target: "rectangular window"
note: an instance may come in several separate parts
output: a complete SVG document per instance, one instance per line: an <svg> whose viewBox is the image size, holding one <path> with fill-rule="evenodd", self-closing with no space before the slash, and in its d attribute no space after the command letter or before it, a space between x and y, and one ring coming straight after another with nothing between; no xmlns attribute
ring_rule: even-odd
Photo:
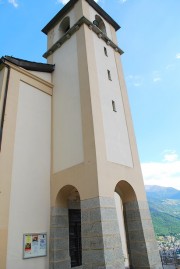
<svg viewBox="0 0 180 269"><path fill-rule="evenodd" d="M116 107L115 101L112 100L112 107L114 112L117 112Z"/></svg>
<svg viewBox="0 0 180 269"><path fill-rule="evenodd" d="M108 58L108 55L106 47L104 47L104 53Z"/></svg>
<svg viewBox="0 0 180 269"><path fill-rule="evenodd" d="M107 70L108 75L108 79L112 81L111 74L109 70Z"/></svg>

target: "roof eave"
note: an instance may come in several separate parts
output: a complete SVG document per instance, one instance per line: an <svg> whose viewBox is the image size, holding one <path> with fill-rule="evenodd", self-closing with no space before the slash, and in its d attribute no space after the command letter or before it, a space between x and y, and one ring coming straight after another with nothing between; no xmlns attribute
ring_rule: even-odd
<svg viewBox="0 0 180 269"><path fill-rule="evenodd" d="M1 58L2 63L3 62L7 62L6 61L14 64L20 67L30 71L34 71L43 72L52 73L54 70L55 66L53 65L41 63L32 62L20 59L14 58L9 56L5 56Z"/></svg>

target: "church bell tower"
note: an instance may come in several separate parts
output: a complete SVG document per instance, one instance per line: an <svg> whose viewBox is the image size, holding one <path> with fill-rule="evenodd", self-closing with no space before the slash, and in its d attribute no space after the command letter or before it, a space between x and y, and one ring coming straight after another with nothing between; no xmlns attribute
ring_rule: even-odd
<svg viewBox="0 0 180 269"><path fill-rule="evenodd" d="M162 268L155 238L151 219L146 198L130 111L120 58L123 52L117 45L116 32L120 27L94 0L71 0L60 11L42 30L48 36L48 48L44 55L49 64L55 64L55 69L52 75L53 90L52 101L52 143L51 166L51 216L50 239L50 255L49 259L50 269L82 268L91 269L116 269L128 267L133 268L154 268L158 269Z"/></svg>

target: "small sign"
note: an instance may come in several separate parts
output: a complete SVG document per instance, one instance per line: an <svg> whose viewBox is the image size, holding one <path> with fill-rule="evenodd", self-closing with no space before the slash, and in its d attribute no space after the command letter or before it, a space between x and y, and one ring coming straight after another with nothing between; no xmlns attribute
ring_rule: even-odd
<svg viewBox="0 0 180 269"><path fill-rule="evenodd" d="M42 233L38 234L34 233L35 234L24 234L23 237L23 258L25 259L39 257L47 256L47 235L46 233Z"/></svg>

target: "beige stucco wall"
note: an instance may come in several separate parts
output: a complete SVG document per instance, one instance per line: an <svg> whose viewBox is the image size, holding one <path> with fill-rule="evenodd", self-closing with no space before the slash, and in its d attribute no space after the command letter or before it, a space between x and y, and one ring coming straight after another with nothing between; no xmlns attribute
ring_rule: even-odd
<svg viewBox="0 0 180 269"><path fill-rule="evenodd" d="M20 82L17 115L13 163L11 188L10 209L9 214L8 237L7 268L21 269L25 268L30 269L37 267L43 269L48 268L48 258L42 258L26 260L22 260L22 243L23 233L34 233L49 232L50 202L50 154L51 112L51 96L48 95L23 82Z"/></svg>
<svg viewBox="0 0 180 269"><path fill-rule="evenodd" d="M76 36L74 35L71 39L66 42L61 48L54 53L53 57L56 68L53 74L53 82L54 86L53 95L53 172L56 173L63 170L78 164L82 163L84 159L83 148L82 128L81 109L79 83L78 68L77 49Z"/></svg>
<svg viewBox="0 0 180 269"><path fill-rule="evenodd" d="M76 35L72 36L61 48L56 51L51 58L55 62L57 57L62 58L58 55L64 55L66 61L57 61L56 65L56 69L53 75L53 83L57 86L57 82L61 74L62 69L66 71L63 73L61 79L66 87L64 90L61 83L59 87L59 92L56 92L58 89L54 87L53 96L54 101L53 116L53 133L57 129L59 133L57 136L57 142L60 143L59 136L61 139L63 129L59 127L61 122L59 119L64 118L67 125L66 130L71 133L65 138L64 151L66 155L64 156L60 156L61 152L61 148L59 148L59 158L57 154L57 161L60 167L60 158L64 157L68 157L70 162L72 156L70 155L74 154L72 149L65 151L69 144L73 142L75 145L77 153L75 157L79 164L74 164L63 170L52 174L52 190L51 188L52 205L54 206L57 195L61 188L66 185L71 185L76 187L79 192L81 199L86 199L94 196L98 196L98 185L96 163L95 148L93 130L93 125L92 112L89 89L89 80L87 59L84 32L84 26L82 26ZM75 102L74 93L77 97L76 91L79 95L78 100L79 105L77 108L77 103L72 103L74 112L70 114L67 112L63 116L64 110L60 113L60 107L59 103L63 104L64 100L70 101L73 98ZM79 128L74 130L74 113L76 113L76 122L80 122L75 128ZM55 147L55 134L53 134L53 151ZM78 81L78 84L71 84L71 80ZM69 57L70 53L70 49L74 54L72 58ZM68 100L66 96L68 91L70 95ZM55 153L53 153L52 161L54 159ZM77 126L80 124L81 129ZM79 139L80 145L77 144ZM61 95L61 99L57 97ZM70 118L66 118L68 114ZM68 140L72 135L72 139ZM54 113L58 111L58 114ZM65 70L64 67L64 62L65 64Z"/></svg>
<svg viewBox="0 0 180 269"><path fill-rule="evenodd" d="M16 115L17 109L18 91L16 90L18 87L18 80L16 70L15 72L11 71L9 84L8 95L6 106L5 121L4 121L2 141L1 149L0 154L0 217L1 215L0 222L0 239L1 237L0 246L0 262L2 269L6 268L7 244L8 229L9 215L9 205L10 201L11 183L12 168L13 156L14 140L14 136L16 125Z"/></svg>
<svg viewBox="0 0 180 269"><path fill-rule="evenodd" d="M49 125L48 128L48 133L43 134L45 130L43 127L41 133L42 138L40 136L40 130L37 121L44 119L43 124L48 123L50 125L49 116L45 119L47 111L46 105L49 106L52 92L52 84L47 82L25 70L9 63L11 69L9 82L4 124L2 140L2 147L0 153L0 235L1 239L0 244L0 264L2 269L16 268L12 261L17 262L17 258L19 259L17 268L21 268L22 254L22 235L25 229L23 226L27 225L27 230L24 232L34 232L30 229L35 227L33 226L29 227L30 223L26 224L26 219L31 218L34 213L37 218L37 211L30 211L33 200L26 205L26 199L22 199L26 193L27 195L26 185L30 191L29 185L32 183L34 184L35 192L40 194L35 199L36 203L35 208L39 209L38 203L42 205L43 220L46 221L46 228L48 223L49 213L47 217L48 208L44 208L44 204L42 201L47 193L47 173L45 179L43 170L38 167L37 172L38 181L33 182L31 175L35 175L35 160L39 161L39 165L47 165L46 173L50 166L50 152ZM27 114L25 110L21 117L24 117L25 122L23 123L28 126L21 125L19 131L18 129L19 135L16 134L17 114L21 102L19 103L19 94L20 84L22 93L21 96L21 101L25 101L30 114L33 115L33 107L36 108L34 111L38 112L38 106L41 113L37 113L36 117L27 119ZM35 148L30 142L25 148L25 143L24 139L27 139L27 143L32 141L37 131L38 139L42 139L43 142L43 147L40 158L37 160L36 156L32 156L33 149L35 152ZM48 101L44 102L42 108L40 106L40 100L34 94L34 101L31 97L31 106L28 106L27 99L30 87L34 88L34 93L38 92L37 95L47 96ZM20 139L24 131L28 131L34 120L35 122L35 126L22 140L22 145ZM41 212L38 212L38 218L37 222L39 226L37 230L45 229L44 225L39 221ZM27 175L28 169L31 169L31 161L32 163L33 173ZM25 191L21 188L21 184L25 184L26 180L29 180L25 186ZM8 263L12 265L6 268L7 256L8 251ZM50 170L48 174L49 179L48 192L50 188ZM41 190L42 185L44 180L45 180L45 189ZM41 262L41 268L44 268L46 262ZM29 215L26 216L25 209L29 210ZM21 152L26 153L26 156L22 157ZM12 230L15 229L15 234L12 236ZM43 161L48 159L49 157L48 164ZM16 154L14 153L15 145L16 143ZM30 85L23 88L22 85ZM10 241L12 237L16 241ZM29 199L28 195L31 194L29 190L27 197ZM8 248L7 250L7 243L9 239ZM13 246L16 242L16 246L14 249ZM21 232L21 236L19 228L22 228ZM22 122L18 117L19 123ZM41 199L41 192L42 191L43 195ZM40 146L42 149L42 145L40 141ZM19 207L20 211L15 207ZM40 223L42 224L42 228L40 227ZM34 199L33 194L31 199ZM46 218L44 217L46 211ZM24 215L22 221L22 214ZM41 178L39 179L40 174L41 174ZM48 201L49 192L47 198ZM29 151L28 153L25 149ZM22 173L20 178L20 173Z"/></svg>
<svg viewBox="0 0 180 269"><path fill-rule="evenodd" d="M46 81L51 83L52 81L52 74L50 73L35 71L29 71L30 73L41 78Z"/></svg>
<svg viewBox="0 0 180 269"><path fill-rule="evenodd" d="M138 154L136 142L128 99L126 87L119 53L107 46L108 52L110 49L110 59L112 70L114 70L116 83L112 89L110 94L114 94L120 104L120 110L121 114L120 117L123 122L121 126L124 128L123 132L126 143L126 150L128 166L126 165L119 164L107 159L107 135L103 124L104 112L102 108L102 99L101 95L106 87L104 82L100 75L102 75L98 69L103 69L103 65L107 67L107 59L101 60L99 54L103 55L103 47L107 45L103 40L99 39L95 33L89 30L88 26L84 26L84 34L82 30L77 32L78 40L78 51L82 50L83 45L82 42L85 42L86 57L88 66L89 86L89 91L90 95L89 100L91 103L94 135L96 150L96 159L93 160L97 162L98 192L100 196L111 196L112 198L116 186L118 182L124 180L128 182L134 189L138 199L144 201L146 198ZM91 7L88 6L86 2L82 0L83 14L88 17L91 13ZM107 22L104 21L106 25L111 31L111 35L113 42L117 42L115 31L111 25L107 26ZM83 78L87 70L84 70L80 75L80 81L83 82ZM96 191L94 189L94 196L96 195ZM112 130L107 130L107 132L112 132ZM82 58L80 61L82 66ZM84 35L84 41L82 37ZM108 124L108 119L106 119L106 120ZM113 128L117 129L117 126ZM90 134L86 135L90 137ZM114 143L111 140L110 143ZM117 137L114 139L118 140ZM84 140L87 139L83 137Z"/></svg>
<svg viewBox="0 0 180 269"><path fill-rule="evenodd" d="M110 47L109 47L100 39L95 35L93 35L94 47L98 78L98 82L103 119L104 130L107 156L108 161L128 166L133 167L131 152L127 127L124 111L124 105L122 99L120 86L117 72L117 68L114 56L114 50ZM114 101L116 106L116 112L113 111L112 105L112 101ZM110 70L112 80L109 80L107 70ZM108 57L104 54L104 46L107 49Z"/></svg>
<svg viewBox="0 0 180 269"><path fill-rule="evenodd" d="M79 77L80 96L81 106L81 114L79 119L82 119L83 149L84 159L82 163L70 166L67 168L52 175L52 205L54 205L57 194L62 187L66 185L72 185L76 187L80 194L81 200L99 196L113 196L116 185L120 180L125 180L131 184L135 190L140 200L145 200L145 195L140 167L130 114L130 113L125 86L121 80L121 94L125 109L124 113L127 123L127 130L132 152L132 156L134 167L128 167L124 165L120 165L107 160L105 135L103 123L103 113L101 103L101 98L99 88L99 81L95 52L96 48L94 44L92 35L96 35L85 25L77 32L78 73L73 73ZM55 76L59 75L58 69L61 70L60 61L58 67L56 64L56 71ZM74 130L68 120L67 122L69 130ZM65 42L63 52L66 56L66 44ZM61 136L62 128L60 128L57 138ZM67 42L73 44L74 40L72 38ZM56 52L61 54L62 47ZM64 98L67 95L62 95L62 103ZM114 57L120 55L114 52ZM54 117L60 118L55 113ZM53 132L56 128L53 125ZM68 137L66 137L68 145ZM57 155L57 162L59 157ZM121 79L123 75L121 73ZM120 79L118 74L118 80Z"/></svg>
<svg viewBox="0 0 180 269"><path fill-rule="evenodd" d="M52 187L52 205L54 205L57 194L62 187L66 185L72 185L76 187L80 194L81 199L86 199L99 196L108 196L113 197L115 188L118 182L122 180L128 181L135 191L139 200L146 200L144 188L138 155L134 133L127 93L122 70L119 53L110 47L92 31L86 25L82 25L78 31L48 58L48 62L57 64L53 77L53 82L59 90L54 91L53 126L53 151L52 160L53 164ZM97 13L85 0L79 0L74 7L76 22L84 15L87 18L92 21ZM74 92L70 92L72 78L76 95L80 101L72 103L75 108L76 122L73 126L74 115L68 111L62 116L68 100L71 100L71 95L74 99ZM115 31L111 25L104 20L109 37L116 43L116 38ZM112 100L116 101L117 113L112 112ZM107 69L111 71L112 81L108 81L107 76ZM109 54L108 59L104 54L104 46L106 46ZM64 143L60 142L59 138L63 138ZM75 151L77 156L72 157ZM63 160L64 164L62 168L61 164ZM77 134L74 137L72 133ZM70 143L71 149L68 148Z"/></svg>
<svg viewBox="0 0 180 269"><path fill-rule="evenodd" d="M114 88L110 89L117 95L117 99L121 103L124 110L120 115L120 118L124 117L124 124L121 126L126 129L122 131L128 137L125 137L128 147L130 146L130 152L126 151L130 163L132 157L132 162L130 166L115 163L107 159L106 146L106 138L105 129L103 123L103 113L101 95L100 84L105 86L102 88L102 92L106 88L105 84L98 73L98 64L101 65L101 61L99 64L97 61L96 53L101 53L97 49L97 44L92 40L97 38L97 42L102 42L102 47L101 51L103 52L104 41L98 38L94 32L90 31L88 27L84 25L84 29L80 29L77 33L78 51L79 55L84 45L86 52L86 59L88 68L83 70L79 69L80 74L79 74L81 83L87 83L83 85L87 90L81 97L82 107L86 110L82 113L87 113L88 106L85 108L83 104L89 99L89 102L91 106L91 114L93 121L93 133L86 133L82 140L91 140L90 136L94 136L95 142L95 152L94 161L97 165L98 192L100 196L112 197L117 183L122 180L127 181L134 189L137 195L138 199L144 201L146 198L140 165L136 143L131 116L127 93L123 75L123 73L119 57L119 53L112 51L112 57L110 60L117 69L115 77L117 73L116 82L120 84L117 88L118 94ZM89 77L88 84L83 78L87 76ZM79 61L81 66L83 63L82 56ZM94 189L94 198L96 194L97 189ZM84 186L84 192L86 192L86 186ZM82 39L84 34L84 40ZM85 43L83 46L83 40ZM90 154L90 150L89 152L86 154Z"/></svg>

